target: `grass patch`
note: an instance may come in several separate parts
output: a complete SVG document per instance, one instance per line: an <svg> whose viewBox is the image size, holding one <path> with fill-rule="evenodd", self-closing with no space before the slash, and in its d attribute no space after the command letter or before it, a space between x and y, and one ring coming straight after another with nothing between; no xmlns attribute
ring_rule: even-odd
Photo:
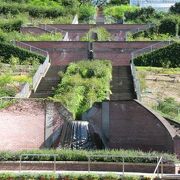
<svg viewBox="0 0 180 180"><path fill-rule="evenodd" d="M170 74L168 75L175 74L173 75L177 74L180 74L180 68L170 68L156 67L151 67L147 66L149 67L143 66L138 66L136 67L138 71L142 72L142 71L155 73L158 74Z"/></svg>

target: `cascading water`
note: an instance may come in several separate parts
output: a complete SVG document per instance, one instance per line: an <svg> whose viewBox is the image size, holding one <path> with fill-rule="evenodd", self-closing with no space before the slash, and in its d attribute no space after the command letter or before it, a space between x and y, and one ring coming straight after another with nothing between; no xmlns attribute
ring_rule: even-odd
<svg viewBox="0 0 180 180"><path fill-rule="evenodd" d="M57 148L63 148L80 149L95 149L96 147L91 134L89 126L89 122L85 121L69 121L64 124L61 131L60 140L58 145Z"/></svg>

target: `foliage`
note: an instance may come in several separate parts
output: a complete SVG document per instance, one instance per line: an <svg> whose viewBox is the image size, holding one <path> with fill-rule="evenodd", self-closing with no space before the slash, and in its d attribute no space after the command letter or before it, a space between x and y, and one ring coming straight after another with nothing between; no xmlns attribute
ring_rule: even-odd
<svg viewBox="0 0 180 180"><path fill-rule="evenodd" d="M138 8L134 6L126 5L122 5L120 6L114 6L106 7L104 10L105 15L107 16L111 16L117 19L121 19L123 18L125 13L129 12L133 12L137 10Z"/></svg>
<svg viewBox="0 0 180 180"><path fill-rule="evenodd" d="M79 118L82 113L86 111L96 102L100 102L108 97L108 96L110 92L110 84L112 67L110 62L106 60L96 60L92 61L80 61L77 63L71 63L68 67L65 73L62 77L61 83L58 86L52 99L57 102L61 102L73 115L75 117Z"/></svg>
<svg viewBox="0 0 180 180"><path fill-rule="evenodd" d="M178 3L175 3L175 5L170 7L170 12L177 14L180 14L180 2L176 2Z"/></svg>
<svg viewBox="0 0 180 180"><path fill-rule="evenodd" d="M12 39L18 41L59 41L63 39L63 38L62 34L58 32L59 33L44 33L37 35L32 33L28 33L21 35L23 34L16 31L11 32L7 33L3 32L0 31L0 36L4 38L4 41L10 42Z"/></svg>
<svg viewBox="0 0 180 180"><path fill-rule="evenodd" d="M150 152L145 152L134 150L122 150L124 149L116 150L95 150L93 151L79 150L61 149L57 150L53 149L47 150L49 149L44 149L42 150L27 150L15 152L11 151L0 151L0 161L19 161L21 153L22 154L45 154L52 155L52 156L28 156L26 155L22 157L22 160L27 161L52 161L54 157L53 157L53 153L57 155L56 160L59 161L88 161L88 155L100 155L120 156L118 157L91 157L91 161L104 162L122 162L122 157L125 157L125 162L138 163L153 163L153 162L157 163L157 157L161 157L161 156L165 159L170 162L178 162L178 161L175 155L171 154L155 152L156 151ZM142 157L137 157L137 156L141 156Z"/></svg>
<svg viewBox="0 0 180 180"><path fill-rule="evenodd" d="M158 29L159 33L163 33L165 34L167 33L171 35L175 35L174 36L178 34L180 35L180 17L173 15L175 16L169 16L164 18L160 21L159 30Z"/></svg>
<svg viewBox="0 0 180 180"><path fill-rule="evenodd" d="M180 121L180 116L179 111L180 107L180 103L179 103L172 98L166 98L163 100L161 100L156 108L156 109L162 113L163 113L163 115L170 118L170 119L174 119L178 121L179 123Z"/></svg>
<svg viewBox="0 0 180 180"><path fill-rule="evenodd" d="M152 19L160 19L162 16L162 14L156 12L155 9L151 8L153 7L150 7L146 8L136 9L133 11L127 12L125 13L125 17L126 21L133 21L135 23L152 23Z"/></svg>
<svg viewBox="0 0 180 180"><path fill-rule="evenodd" d="M128 4L129 2L129 0L109 0L111 1L107 4L112 5L117 5Z"/></svg>
<svg viewBox="0 0 180 180"><path fill-rule="evenodd" d="M140 67L136 67L138 71L140 71L144 72L142 71L147 72L152 72L156 74L166 74L171 75L171 74L175 75L176 74L180 74L180 68L168 68L156 67L152 67L138 66Z"/></svg>
<svg viewBox="0 0 180 180"><path fill-rule="evenodd" d="M128 176L120 177L120 176L113 173L109 174L104 174L104 175L93 173L82 173L84 174L76 173L63 173L59 174L51 173L22 173L18 174L14 173L0 173L0 179L3 180L11 179L12 180L18 179L25 180L29 179L34 180L42 179L45 180L55 180L57 179L62 180L66 179L67 180L111 180L147 180L147 178L146 177L132 176Z"/></svg>
<svg viewBox="0 0 180 180"><path fill-rule="evenodd" d="M86 20L91 17L94 16L96 10L95 7L90 4L85 3L87 4L82 4L79 8L79 20L81 21L82 20Z"/></svg>
<svg viewBox="0 0 180 180"><path fill-rule="evenodd" d="M48 7L40 6L42 7L36 6L25 4L21 4L21 6L20 7L18 3L2 3L0 6L0 14L2 14L6 15L10 13L13 15L19 14L19 12L23 13L28 12L30 16L35 17L50 17L55 18L64 15L64 8L62 7L57 7L57 8L46 6Z"/></svg>
<svg viewBox="0 0 180 180"><path fill-rule="evenodd" d="M96 37L92 37L93 35L91 34L96 33L97 33L97 36L98 41L110 41L111 39L111 35L106 29L102 27L97 27L99 28L93 28L89 30L89 32L84 35L81 39L81 41L89 41L93 42L91 41L97 41L93 38L97 38Z"/></svg>
<svg viewBox="0 0 180 180"><path fill-rule="evenodd" d="M180 45L179 43L175 43L171 45L164 48L162 48L153 52L145 54L136 58L135 57L134 63L135 61L135 65L142 66L146 66L163 67L173 68L180 67Z"/></svg>
<svg viewBox="0 0 180 180"><path fill-rule="evenodd" d="M20 64L26 61L27 59L32 57L32 58L41 63L43 62L45 58L41 56L25 50L14 46L9 44L0 42L0 55L3 57L2 62L5 63L9 63L12 56L20 58L19 59ZM30 63L32 63L31 61Z"/></svg>
<svg viewBox="0 0 180 180"><path fill-rule="evenodd" d="M20 29L22 25L22 21L20 20L13 20L15 19L12 20L8 22L7 22L4 20L0 22L0 28L4 31L8 32L15 31L20 31Z"/></svg>

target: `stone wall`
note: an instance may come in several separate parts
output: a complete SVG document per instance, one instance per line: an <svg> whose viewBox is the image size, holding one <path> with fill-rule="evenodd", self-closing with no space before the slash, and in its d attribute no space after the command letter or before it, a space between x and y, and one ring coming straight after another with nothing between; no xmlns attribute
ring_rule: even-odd
<svg viewBox="0 0 180 180"><path fill-rule="evenodd" d="M174 139L176 135L175 131L172 127L164 118L160 117L156 114L143 106L138 102L133 100L131 101L110 101L109 104L109 137L106 137L108 140L106 144L108 148L113 149L122 149L120 148L129 149L140 149L144 151L150 151L152 150L168 152L179 152L179 147L176 141L174 146ZM93 125L103 134L102 121L103 123L102 116L102 106L99 106L96 113L92 114L90 113L86 116ZM178 149L174 150L174 148L175 147ZM179 139L178 142L179 144Z"/></svg>

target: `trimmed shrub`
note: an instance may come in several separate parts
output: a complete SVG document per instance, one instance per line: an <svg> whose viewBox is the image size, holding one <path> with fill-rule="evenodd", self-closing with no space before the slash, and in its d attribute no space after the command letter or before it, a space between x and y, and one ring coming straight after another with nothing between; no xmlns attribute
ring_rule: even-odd
<svg viewBox="0 0 180 180"><path fill-rule="evenodd" d="M157 13L156 13L155 9L151 8L153 7L150 7L146 8L137 9L134 11L127 12L125 13L125 17L126 21L131 21L139 23L141 22L142 23L148 23L148 22L152 23L152 20L150 19L154 18L158 18L158 20L161 16L161 14Z"/></svg>
<svg viewBox="0 0 180 180"><path fill-rule="evenodd" d="M0 23L0 28L4 31L8 32L15 31L20 31L20 29L23 23L21 20L14 20L10 22L1 23L3 22Z"/></svg>
<svg viewBox="0 0 180 180"><path fill-rule="evenodd" d="M85 4L87 3L83 4L79 7L79 19L80 21L85 20L87 20L94 15L96 10L95 7L90 4Z"/></svg>
<svg viewBox="0 0 180 180"><path fill-rule="evenodd" d="M28 51L14 46L12 45L0 42L0 55L3 57L2 62L5 63L11 63L9 62L11 57L14 56L14 57L18 57L20 61L20 64L24 62L27 59L31 57L36 58L41 63L43 62L45 58L41 56Z"/></svg>
<svg viewBox="0 0 180 180"><path fill-rule="evenodd" d="M41 179L46 180L55 180L57 179L62 180L66 179L67 180L111 180L146 180L150 179L150 178L135 176L126 176L120 177L120 176L115 174L115 173L100 175L102 174L90 173L85 173L81 174L77 173L65 173L58 175L60 174L48 173L22 173L18 174L12 173L0 173L0 178L1 180L5 180L9 179L14 180L18 179L25 180L29 179L33 180L37 180Z"/></svg>
<svg viewBox="0 0 180 180"><path fill-rule="evenodd" d="M23 156L22 160L27 161L53 161L53 155L54 154L58 155L57 156L56 160L59 161L88 161L88 155L106 155L123 156L128 158L125 158L125 162L144 163L157 163L157 157L161 157L161 156L170 162L178 162L178 161L175 155L165 153L153 152L145 152L134 150L96 150L92 151L80 150L61 149L57 150L51 149L52 150L47 150L43 149L45 150L31 150L15 152L5 151L1 151L0 154L0 161L19 161L21 153L22 154L47 154L52 155L52 156ZM117 158L113 157L109 158L105 157L91 157L92 162L93 161L102 162L122 162L122 157ZM145 158L136 157L138 156L142 156ZM152 156L155 158L150 158Z"/></svg>
<svg viewBox="0 0 180 180"><path fill-rule="evenodd" d="M111 16L117 19L121 19L123 18L125 13L129 12L133 12L137 10L138 8L134 6L124 5L120 5L122 6L114 6L105 8L104 12L106 16Z"/></svg>
<svg viewBox="0 0 180 180"><path fill-rule="evenodd" d="M180 45L179 43L175 43L171 45L164 48L162 48L153 52L145 54L136 58L135 57L134 63L135 61L135 65L141 66L145 66L162 67L169 67L173 68L180 67Z"/></svg>
<svg viewBox="0 0 180 180"><path fill-rule="evenodd" d="M19 4L15 3L7 4L9 3L4 3L0 5L0 14L2 14L6 15L10 13L13 15L15 15L21 12L22 13L28 12L30 16L35 17L50 17L55 18L64 15L64 8L61 6L60 6L56 8L46 7L42 7L44 6L39 7L31 5L28 5L22 4L20 7ZM70 10L69 12L71 12Z"/></svg>

